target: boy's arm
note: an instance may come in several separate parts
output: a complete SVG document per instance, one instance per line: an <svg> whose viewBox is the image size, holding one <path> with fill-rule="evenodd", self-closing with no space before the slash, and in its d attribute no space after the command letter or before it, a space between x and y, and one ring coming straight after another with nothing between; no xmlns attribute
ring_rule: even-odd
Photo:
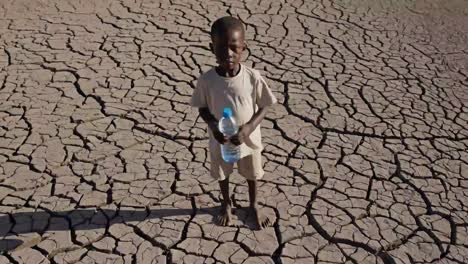
<svg viewBox="0 0 468 264"><path fill-rule="evenodd" d="M225 144L228 140L229 139L223 135L219 130L218 125L218 121L210 112L208 108L199 108L199 113L202 118L207 124L210 130L212 131L215 138L220 144Z"/></svg>
<svg viewBox="0 0 468 264"><path fill-rule="evenodd" d="M255 102L259 109L247 123L240 128L238 134L234 136L230 139L234 144L239 145L245 142L253 131L257 128L266 115L267 111L269 107L277 102L276 98L266 82L259 72L254 71L256 81L254 85L255 98Z"/></svg>
<svg viewBox="0 0 468 264"><path fill-rule="evenodd" d="M257 127L262 121L265 117L269 106L264 106L266 107L259 108L257 112L253 115L249 122L240 127L238 134L230 138L231 142L235 144L236 145L240 145L245 142L245 141L250 135Z"/></svg>

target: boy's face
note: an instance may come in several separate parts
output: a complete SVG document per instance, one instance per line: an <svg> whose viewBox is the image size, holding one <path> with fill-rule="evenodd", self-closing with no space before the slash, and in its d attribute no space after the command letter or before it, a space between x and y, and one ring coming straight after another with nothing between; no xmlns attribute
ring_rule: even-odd
<svg viewBox="0 0 468 264"><path fill-rule="evenodd" d="M231 71L237 68L241 60L243 52L246 46L245 44L244 35L241 29L232 28L227 30L224 34L220 34L216 35L212 38L211 48L216 57L219 67L226 71Z"/></svg>

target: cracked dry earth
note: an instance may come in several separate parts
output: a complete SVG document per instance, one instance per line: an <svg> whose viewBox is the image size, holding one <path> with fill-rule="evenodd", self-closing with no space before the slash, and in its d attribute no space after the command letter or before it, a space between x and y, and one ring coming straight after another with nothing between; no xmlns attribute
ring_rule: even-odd
<svg viewBox="0 0 468 264"><path fill-rule="evenodd" d="M301 0L264 1L124 0L104 1L0 0L0 237L0 263L468 263L468 92L468 1L307 1ZM251 231L243 206L248 204L246 182L236 174L231 185L236 203L234 227L220 227L212 223L220 198L217 183L208 176L207 139L206 126L188 104L197 76L215 64L208 48L208 30L215 19L227 14L238 16L246 23L249 51L245 63L262 71L279 100L263 122L265 177L261 184L261 204L275 224L261 231Z"/></svg>

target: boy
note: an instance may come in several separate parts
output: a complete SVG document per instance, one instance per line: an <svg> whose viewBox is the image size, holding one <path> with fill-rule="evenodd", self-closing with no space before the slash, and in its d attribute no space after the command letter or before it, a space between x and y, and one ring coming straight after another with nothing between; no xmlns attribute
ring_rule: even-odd
<svg viewBox="0 0 468 264"><path fill-rule="evenodd" d="M260 125L266 114L268 106L276 103L276 98L258 71L240 64L242 55L246 48L244 27L241 21L232 17L222 17L213 23L211 30L211 40L210 47L216 58L218 66L201 75L197 81L197 85L191 100L191 106L199 108L200 117L208 124L210 138L209 143L211 163L210 175L218 180L223 199L221 210L218 220L219 224L226 226L231 225L231 209L232 205L229 193L229 176L233 171L233 163L226 163L221 156L220 144L231 142L240 147L241 158L237 163L239 173L247 179L249 191L250 210L254 217L257 227L261 229L272 224L270 220L262 214L257 204L257 180L262 178L264 173L262 166L261 156L262 146L261 142ZM230 107L233 112L233 116L239 126L239 130L237 134L230 138L225 137L218 129L218 122L225 107Z"/></svg>

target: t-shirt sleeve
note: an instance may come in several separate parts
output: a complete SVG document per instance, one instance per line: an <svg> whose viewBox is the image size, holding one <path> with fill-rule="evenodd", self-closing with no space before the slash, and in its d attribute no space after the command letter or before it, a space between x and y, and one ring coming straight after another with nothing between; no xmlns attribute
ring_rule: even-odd
<svg viewBox="0 0 468 264"><path fill-rule="evenodd" d="M265 107L276 103L278 101L277 100L272 91L263 77L262 77L260 73L257 74L257 75L255 87L256 93L256 102L259 108Z"/></svg>
<svg viewBox="0 0 468 264"><path fill-rule="evenodd" d="M206 88L206 86L203 80L204 79L198 78L196 86L192 95L190 105L193 107L199 108L203 108L207 107Z"/></svg>

